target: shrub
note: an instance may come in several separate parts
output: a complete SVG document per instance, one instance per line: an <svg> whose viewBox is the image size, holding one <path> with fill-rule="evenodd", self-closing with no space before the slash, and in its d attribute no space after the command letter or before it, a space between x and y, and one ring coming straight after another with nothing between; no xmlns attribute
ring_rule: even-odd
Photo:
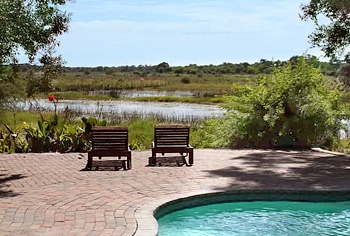
<svg viewBox="0 0 350 236"><path fill-rule="evenodd" d="M191 82L189 77L183 77L183 79L182 77L180 81L185 84L189 84Z"/></svg>
<svg viewBox="0 0 350 236"><path fill-rule="evenodd" d="M337 90L330 90L329 81L320 71L309 64L303 58L295 66L288 65L281 69L274 69L273 75L267 76L265 75L258 78L256 86L249 88L245 87L243 88L237 87L233 88L233 94L225 97L227 103L223 106L227 111L224 119L208 121L207 126L208 140L224 146L247 147L264 147L266 148L287 146L292 147L309 147L312 145L327 145L337 139L339 132L342 127L341 120L346 118L345 109L341 101L340 96Z"/></svg>

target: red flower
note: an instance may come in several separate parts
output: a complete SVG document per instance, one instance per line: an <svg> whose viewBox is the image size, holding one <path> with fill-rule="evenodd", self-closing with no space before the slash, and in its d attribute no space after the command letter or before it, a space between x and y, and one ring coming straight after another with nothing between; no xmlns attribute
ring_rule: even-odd
<svg viewBox="0 0 350 236"><path fill-rule="evenodd" d="M55 97L53 96L55 95L51 95L48 97L49 101L53 101Z"/></svg>

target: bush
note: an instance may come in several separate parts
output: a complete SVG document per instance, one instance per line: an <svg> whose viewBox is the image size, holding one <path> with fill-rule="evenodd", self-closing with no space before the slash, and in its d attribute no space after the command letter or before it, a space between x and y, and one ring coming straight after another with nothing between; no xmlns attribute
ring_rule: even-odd
<svg viewBox="0 0 350 236"><path fill-rule="evenodd" d="M312 145L328 145L338 138L339 132L342 127L341 120L346 119L345 109L341 101L340 96L337 90L331 90L329 85L330 81L317 69L308 64L303 58L295 66L288 65L281 69L274 69L273 75L267 76L262 76L257 79L257 84L252 88L243 88L237 87L233 88L233 95L229 95L225 97L227 102L224 107L227 111L224 119L208 121L207 125L208 135L207 141L214 142L223 146L246 147L263 147L267 148L282 147L309 147Z"/></svg>
<svg viewBox="0 0 350 236"><path fill-rule="evenodd" d="M189 77L183 77L183 79L182 77L180 81L185 84L189 84L191 82Z"/></svg>

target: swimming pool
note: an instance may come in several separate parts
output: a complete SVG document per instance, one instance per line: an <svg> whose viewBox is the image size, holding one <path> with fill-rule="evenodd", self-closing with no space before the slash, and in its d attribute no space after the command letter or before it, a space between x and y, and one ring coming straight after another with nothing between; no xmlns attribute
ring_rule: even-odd
<svg viewBox="0 0 350 236"><path fill-rule="evenodd" d="M321 203L296 202L282 201L255 201L253 202L239 202L215 204L180 210L164 216L158 220L159 228L159 236L214 236L218 235L225 236L272 235L296 235L300 236L325 235L350 235L350 201L343 202Z"/></svg>
<svg viewBox="0 0 350 236"><path fill-rule="evenodd" d="M350 201L349 194L343 194L328 192L321 193L305 192L301 193L294 192L290 193L269 193L245 194L239 193L238 195L200 196L171 203L156 214L159 228L158 230L159 236L213 236L217 235L226 236L244 236L253 235L259 236L296 235L300 236L339 235L350 235Z"/></svg>

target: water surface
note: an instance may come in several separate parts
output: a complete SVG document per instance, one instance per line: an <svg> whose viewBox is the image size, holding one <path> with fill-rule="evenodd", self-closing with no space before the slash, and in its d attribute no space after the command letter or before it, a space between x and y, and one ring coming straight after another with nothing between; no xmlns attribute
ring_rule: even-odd
<svg viewBox="0 0 350 236"><path fill-rule="evenodd" d="M269 201L254 201L252 202L238 202L215 204L185 209L168 214L158 219L159 229L159 236L253 236L305 236L350 235L350 201L336 202L317 202Z"/></svg>
<svg viewBox="0 0 350 236"><path fill-rule="evenodd" d="M145 102L119 101L101 101L79 100L60 100L56 105L57 111L62 112L66 110L72 110L86 116L98 116L102 117L119 116L136 115L140 118L146 118L154 116L154 115L176 121L181 121L203 119L207 119L222 116L223 110L215 105L191 104L187 103ZM53 111L55 107L53 102L51 102L46 99L40 99L35 102L33 101L29 101L19 104L19 107L23 110L30 110L41 109L49 111Z"/></svg>

